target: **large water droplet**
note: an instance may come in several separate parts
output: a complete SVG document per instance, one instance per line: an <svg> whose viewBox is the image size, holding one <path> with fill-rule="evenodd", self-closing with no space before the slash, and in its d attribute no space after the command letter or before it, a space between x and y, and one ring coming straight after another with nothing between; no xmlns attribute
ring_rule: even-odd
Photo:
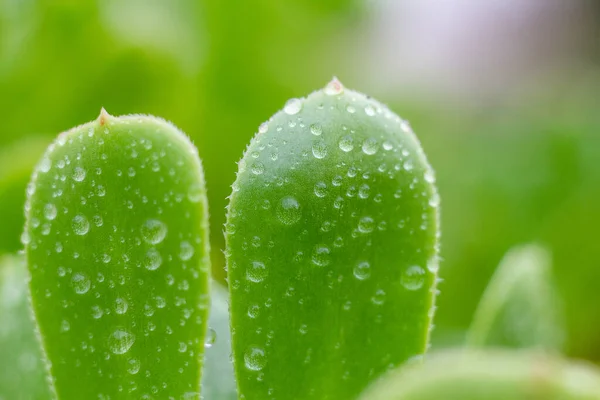
<svg viewBox="0 0 600 400"><path fill-rule="evenodd" d="M78 235L82 236L87 234L89 230L89 223L86 217L82 215L78 215L73 218L72 223L72 227L75 234Z"/></svg>
<svg viewBox="0 0 600 400"><path fill-rule="evenodd" d="M72 279L71 279L74 291L78 294L84 294L88 292L90 288L91 284L91 282L89 278L84 274L80 273L75 273L72 277Z"/></svg>
<svg viewBox="0 0 600 400"><path fill-rule="evenodd" d="M358 263L355 267L353 271L354 276L358 279L360 280L364 280L368 279L371 275L371 267L369 262L365 261Z"/></svg>
<svg viewBox="0 0 600 400"><path fill-rule="evenodd" d="M412 291L420 289L423 285L425 280L425 271L421 266L414 265L407 268L403 273L401 277L401 283L405 289Z"/></svg>
<svg viewBox="0 0 600 400"><path fill-rule="evenodd" d="M342 137L339 142L338 144L340 149L345 152L349 152L353 150L354 148L354 140L351 136L347 135L343 137Z"/></svg>
<svg viewBox="0 0 600 400"><path fill-rule="evenodd" d="M49 203L44 206L44 217L48 220L53 220L56 218L57 214L57 209L55 205L51 203Z"/></svg>
<svg viewBox="0 0 600 400"><path fill-rule="evenodd" d="M148 219L144 224L141 229L142 236L145 241L150 244L157 244L163 241L167 233L167 227L162 221L154 219Z"/></svg>
<svg viewBox="0 0 600 400"><path fill-rule="evenodd" d="M313 135L318 136L322 134L322 127L320 124L316 123L310 125L310 130Z"/></svg>
<svg viewBox="0 0 600 400"><path fill-rule="evenodd" d="M267 360L265 352L262 348L255 346L250 346L244 354L244 360L245 366L248 370L255 371L259 371L263 369L266 364Z"/></svg>
<svg viewBox="0 0 600 400"><path fill-rule="evenodd" d="M124 329L117 329L109 336L108 341L108 345L111 351L115 354L126 354L135 342L135 336L131 333Z"/></svg>
<svg viewBox="0 0 600 400"><path fill-rule="evenodd" d="M324 89L325 94L330 95L336 95L340 94L344 91L344 87L342 83L339 81L337 77L333 77L333 79L328 83Z"/></svg>
<svg viewBox="0 0 600 400"><path fill-rule="evenodd" d="M368 138L363 142L362 147L362 151L366 154L368 155L372 155L376 153L378 149L379 145L377 140L373 138Z"/></svg>
<svg viewBox="0 0 600 400"><path fill-rule="evenodd" d="M322 182L317 182L314 187L314 192L316 196L322 198L326 196L327 194L327 187L326 183L321 181Z"/></svg>
<svg viewBox="0 0 600 400"><path fill-rule="evenodd" d="M374 221L371 217L367 216L360 218L360 220L358 226L358 230L362 233L369 233L373 231L374 227Z"/></svg>
<svg viewBox="0 0 600 400"><path fill-rule="evenodd" d="M323 140L318 140L314 142L313 141L312 150L313 156L318 159L322 159L326 157L328 151L327 146Z"/></svg>
<svg viewBox="0 0 600 400"><path fill-rule="evenodd" d="M302 102L301 100L296 98L291 98L293 99L288 100L285 105L283 109L286 114L290 115L294 115L298 113L302 108Z"/></svg>
<svg viewBox="0 0 600 400"><path fill-rule="evenodd" d="M313 252L312 259L312 263L317 266L321 267L326 266L330 263L330 249L326 246L322 245L318 245Z"/></svg>
<svg viewBox="0 0 600 400"><path fill-rule="evenodd" d="M75 167L72 177L74 181L80 182L84 180L86 175L86 171L83 168L79 167Z"/></svg>
<svg viewBox="0 0 600 400"><path fill-rule="evenodd" d="M286 196L281 199L278 205L276 212L278 218L280 222L286 225L292 225L296 223L300 220L301 216L301 208L299 203L296 198L290 196Z"/></svg>
<svg viewBox="0 0 600 400"><path fill-rule="evenodd" d="M158 251L158 250L152 248L147 251L144 261L144 265L146 269L151 270L155 270L159 268L161 266L162 262L162 257Z"/></svg>
<svg viewBox="0 0 600 400"><path fill-rule="evenodd" d="M382 289L378 289L372 297L371 300L373 304L378 305L383 305L385 301L386 292Z"/></svg>
<svg viewBox="0 0 600 400"><path fill-rule="evenodd" d="M116 299L115 304L115 312L118 314L124 314L127 312L128 308L128 302L123 298L120 297Z"/></svg>
<svg viewBox="0 0 600 400"><path fill-rule="evenodd" d="M265 264L259 261L253 261L247 269L246 273L247 279L251 281L256 283L261 282L266 278L268 274L268 270L265 265Z"/></svg>

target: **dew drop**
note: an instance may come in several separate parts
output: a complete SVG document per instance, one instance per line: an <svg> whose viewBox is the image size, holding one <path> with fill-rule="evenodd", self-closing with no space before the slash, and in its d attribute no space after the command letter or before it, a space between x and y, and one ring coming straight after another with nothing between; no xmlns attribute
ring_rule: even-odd
<svg viewBox="0 0 600 400"><path fill-rule="evenodd" d="M392 143L388 141L384 141L382 144L383 149L387 151L389 151L393 149L393 145Z"/></svg>
<svg viewBox="0 0 600 400"><path fill-rule="evenodd" d="M258 161L254 163L251 168L251 172L255 175L260 175L264 173L265 169L264 164Z"/></svg>
<svg viewBox="0 0 600 400"><path fill-rule="evenodd" d="M346 111L351 114L354 114L356 112L356 108L354 106L350 105L349 104L346 108Z"/></svg>
<svg viewBox="0 0 600 400"><path fill-rule="evenodd" d="M144 265L147 270L155 270L159 268L161 266L162 262L162 257L156 249L152 248L147 251L144 261Z"/></svg>
<svg viewBox="0 0 600 400"><path fill-rule="evenodd" d="M314 192L317 197L322 198L326 196L327 194L327 186L325 182L319 181L321 182L317 182L314 187Z"/></svg>
<svg viewBox="0 0 600 400"><path fill-rule="evenodd" d="M259 126L258 131L259 133L263 134L267 132L269 127L268 124L268 122L264 122Z"/></svg>
<svg viewBox="0 0 600 400"><path fill-rule="evenodd" d="M49 203L44 206L44 217L48 220L53 220L56 218L57 214L57 209L55 205L51 203Z"/></svg>
<svg viewBox="0 0 600 400"><path fill-rule="evenodd" d="M87 234L89 230L89 223L86 217L82 215L78 215L73 218L72 222L72 226L73 230L76 235L82 236Z"/></svg>
<svg viewBox="0 0 600 400"><path fill-rule="evenodd" d="M343 84L339 81L337 77L333 77L333 79L326 85L324 89L324 93L331 96L336 95L343 93L344 89L344 88Z"/></svg>
<svg viewBox="0 0 600 400"><path fill-rule="evenodd" d="M414 291L419 289L423 286L425 279L425 271L421 266L414 265L407 268L403 273L401 277L401 282L402 286L408 290Z"/></svg>
<svg viewBox="0 0 600 400"><path fill-rule="evenodd" d="M111 351L115 354L126 354L135 342L135 336L131 333L124 329L117 329L109 336L108 341L108 345Z"/></svg>
<svg viewBox="0 0 600 400"><path fill-rule="evenodd" d="M135 358L132 358L128 360L128 367L127 372L130 374L134 375L138 373L141 365L139 360Z"/></svg>
<svg viewBox="0 0 600 400"><path fill-rule="evenodd" d="M385 301L385 296L386 294L384 290L382 289L378 289L375 294L371 298L372 303L376 305L383 305Z"/></svg>
<svg viewBox="0 0 600 400"><path fill-rule="evenodd" d="M144 224L141 229L141 231L144 241L150 244L156 244L161 243L164 239L167 233L167 226L161 221L154 219L148 219Z"/></svg>
<svg viewBox="0 0 600 400"><path fill-rule="evenodd" d="M317 266L323 267L328 265L330 262L330 249L326 246L322 245L318 245L313 252L312 259L312 263Z"/></svg>
<svg viewBox="0 0 600 400"><path fill-rule="evenodd" d="M362 150L365 154L369 155L372 155L376 153L379 145L377 140L373 138L368 138L363 142L362 146Z"/></svg>
<svg viewBox="0 0 600 400"><path fill-rule="evenodd" d="M190 259L194 254L194 247L187 241L182 241L180 244L180 248L179 257L182 261L186 261Z"/></svg>
<svg viewBox="0 0 600 400"><path fill-rule="evenodd" d="M262 348L255 346L250 346L244 354L244 360L245 366L248 370L255 371L259 371L263 369L266 364L267 360L265 352Z"/></svg>
<svg viewBox="0 0 600 400"><path fill-rule="evenodd" d="M433 170L429 169L427 169L424 174L424 178L426 182L430 183L434 183L436 180Z"/></svg>
<svg viewBox="0 0 600 400"><path fill-rule="evenodd" d="M432 207L438 207L440 204L440 197L438 193L436 191L435 194L434 192L429 200L429 205Z"/></svg>
<svg viewBox="0 0 600 400"><path fill-rule="evenodd" d="M115 311L116 313L121 315L126 313L128 309L128 305L127 301L123 298L120 297L115 300Z"/></svg>
<svg viewBox="0 0 600 400"><path fill-rule="evenodd" d="M256 283L261 282L266 278L268 274L268 270L265 265L265 264L259 261L253 261L246 271L246 275L248 280Z"/></svg>
<svg viewBox="0 0 600 400"><path fill-rule="evenodd" d="M288 100L285 105L283 109L286 114L290 115L294 115L298 113L302 108L302 102L301 100L296 98L291 98L293 99Z"/></svg>
<svg viewBox="0 0 600 400"><path fill-rule="evenodd" d="M323 140L320 140L313 142L312 149L313 156L318 159L322 159L326 157L328 151L327 146Z"/></svg>
<svg viewBox="0 0 600 400"><path fill-rule="evenodd" d="M310 130L313 135L318 136L322 134L322 127L320 124L316 123L310 125Z"/></svg>
<svg viewBox="0 0 600 400"><path fill-rule="evenodd" d="M216 331L212 328L209 328L207 332L205 337L204 346L206 349L210 348L215 344L217 337Z"/></svg>
<svg viewBox="0 0 600 400"><path fill-rule="evenodd" d="M353 273L356 279L360 280L364 280L368 279L371 275L371 267L369 263L370 262L365 261L357 264L354 269Z"/></svg>
<svg viewBox="0 0 600 400"><path fill-rule="evenodd" d="M290 196L286 196L281 199L279 203L276 211L277 217L282 224L287 225L292 225L296 223L300 220L301 216L301 208L299 203L296 198Z"/></svg>
<svg viewBox="0 0 600 400"><path fill-rule="evenodd" d="M74 181L80 182L84 180L86 176L86 172L83 168L79 167L75 167L72 177Z"/></svg>
<svg viewBox="0 0 600 400"><path fill-rule="evenodd" d="M369 116L374 116L375 114L375 108L371 105L367 105L364 109L365 113Z"/></svg>
<svg viewBox="0 0 600 400"><path fill-rule="evenodd" d="M78 294L84 294L88 292L91 286L91 282L89 278L84 274L80 273L75 273L72 277L71 281L74 291Z"/></svg>
<svg viewBox="0 0 600 400"><path fill-rule="evenodd" d="M369 233L373 231L374 227L374 221L371 217L367 216L360 218L360 220L358 226L358 230L362 233Z"/></svg>
<svg viewBox="0 0 600 400"><path fill-rule="evenodd" d="M338 144L340 149L345 152L349 152L353 150L354 148L354 141L352 137L348 135L342 137L339 142Z"/></svg>
<svg viewBox="0 0 600 400"><path fill-rule="evenodd" d="M257 318L260 312L260 306L256 304L249 306L247 312L248 317L252 318L253 319Z"/></svg>
<svg viewBox="0 0 600 400"><path fill-rule="evenodd" d="M202 200L204 193L203 187L199 184L195 183L188 188L187 196L188 200L192 203L198 203Z"/></svg>
<svg viewBox="0 0 600 400"><path fill-rule="evenodd" d="M365 184L364 184L359 188L359 192L358 193L360 198L363 199L367 199L370 195L370 189L369 185Z"/></svg>
<svg viewBox="0 0 600 400"><path fill-rule="evenodd" d="M39 165L39 171L43 173L47 173L50 169L52 165L52 163L50 159L46 157L44 158L43 158Z"/></svg>

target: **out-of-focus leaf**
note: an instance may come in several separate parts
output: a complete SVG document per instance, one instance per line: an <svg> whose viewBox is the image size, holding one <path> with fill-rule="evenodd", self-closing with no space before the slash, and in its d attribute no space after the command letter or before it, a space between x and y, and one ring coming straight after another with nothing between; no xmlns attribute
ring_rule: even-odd
<svg viewBox="0 0 600 400"><path fill-rule="evenodd" d="M438 264L437 253L439 199L434 183L435 178L418 141L407 124L382 104L359 93L344 89L339 81L334 80L324 89L313 93L305 99L292 99L259 130L241 161L228 208L226 232L234 362L240 395L250 399L347 399L356 397L372 379L388 369L425 352L430 328Z"/></svg>
<svg viewBox="0 0 600 400"><path fill-rule="evenodd" d="M463 400L596 400L600 399L600 370L590 365L576 363L542 354L512 351L486 351L464 352L455 350L427 357L423 365L408 366L393 372L374 384L361 396L360 400L438 400L442 399Z"/></svg>
<svg viewBox="0 0 600 400"><path fill-rule="evenodd" d="M181 398L190 399L199 397L201 370L208 310L209 263L208 258L208 214L203 173L197 152L186 136L169 123L154 117L138 116L111 117L103 111L98 119L61 134L49 148L37 166L28 189L27 218L26 229L23 237L31 279L30 286L34 312L50 367L55 390L60 400L79 399Z"/></svg>
<svg viewBox="0 0 600 400"><path fill-rule="evenodd" d="M530 244L515 247L508 252L500 263L485 292L475 313L473 321L467 336L467 343L471 346L502 346L519 348L538 347L550 350L560 350L564 339L561 314L561 305L550 276L551 256L547 249L539 245Z"/></svg>
<svg viewBox="0 0 600 400"><path fill-rule="evenodd" d="M45 400L50 398L50 391L42 359L40 346L35 336L34 325L28 304L25 261L23 256L4 255L0 257L0 361L0 400Z"/></svg>

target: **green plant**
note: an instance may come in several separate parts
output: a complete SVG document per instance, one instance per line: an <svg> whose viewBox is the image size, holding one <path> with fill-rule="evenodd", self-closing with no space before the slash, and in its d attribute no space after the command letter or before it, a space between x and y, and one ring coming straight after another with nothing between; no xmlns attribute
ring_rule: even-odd
<svg viewBox="0 0 600 400"><path fill-rule="evenodd" d="M117 399L199 399L202 392L208 400L259 399L383 399L492 398L588 400L599 399L600 374L591 367L583 367L546 354L517 351L452 351L420 362L429 346L438 277L439 201L434 174L410 126L381 103L346 88L336 79L304 99L291 99L280 112L262 125L240 161L227 212L225 231L230 307L228 311L227 292L215 282L209 294L208 210L202 168L195 148L179 130L162 120L145 116L112 117L103 110L98 119L59 135L37 165L27 190L26 223L23 239L29 274L30 300L45 359L49 387L42 384L41 364L31 364L29 392L20 394L19 382L0 380L0 398ZM495 345L515 323L514 310L524 309L541 315L527 326L533 329L555 328L550 338L517 334L505 345L558 349L559 320L547 309L553 305L546 252L532 246L509 252L486 291L473 324L468 343L479 346ZM26 269L18 256L0 262L1 319L14 321L18 329L1 330L0 343L16 347L6 358L19 361L29 352L37 362L41 356L32 335L19 342L19 329L34 331L32 322L25 317L25 295L22 278Z"/></svg>

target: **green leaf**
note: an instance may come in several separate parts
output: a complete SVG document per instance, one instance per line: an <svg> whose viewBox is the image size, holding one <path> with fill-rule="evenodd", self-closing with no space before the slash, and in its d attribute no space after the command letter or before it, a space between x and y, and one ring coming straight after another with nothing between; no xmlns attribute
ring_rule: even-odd
<svg viewBox="0 0 600 400"><path fill-rule="evenodd" d="M544 354L510 350L475 351L465 352L454 350L427 357L424 365L408 366L393 372L367 390L359 399L364 400L431 400L450 399L473 400L596 400L600 399L600 371L595 367L581 363L574 363Z"/></svg>
<svg viewBox="0 0 600 400"><path fill-rule="evenodd" d="M5 255L0 258L0 361L0 400L41 400L50 398L50 392L38 342L35 336L34 325L29 309L26 284L26 268L23 256L17 256Z"/></svg>
<svg viewBox="0 0 600 400"><path fill-rule="evenodd" d="M422 355L426 349L431 322L438 264L437 251L439 198L434 185L434 175L416 138L407 124L380 103L359 93L346 89L335 79L324 88L303 99L292 99L260 129L240 162L229 205L226 229L228 276L230 288L233 355L240 396L250 399L351 399L358 395L370 381L383 372L413 357Z"/></svg>
<svg viewBox="0 0 600 400"><path fill-rule="evenodd" d="M206 347L205 362L202 378L202 394L205 399L210 400L237 400L237 396L236 385L234 377L233 365L230 359L231 349L231 345L229 325L228 294L227 289L217 282L213 280L211 290L211 304L209 322L210 327L205 346Z"/></svg>
<svg viewBox="0 0 600 400"><path fill-rule="evenodd" d="M547 249L539 245L529 244L512 248L504 257L493 276L482 297L467 335L467 344L474 347L485 346L502 346L518 348L539 347L551 350L560 350L564 339L564 334L560 312L561 308L556 291L550 278L551 256Z"/></svg>
<svg viewBox="0 0 600 400"><path fill-rule="evenodd" d="M28 188L27 221L23 237L31 279L30 286L33 307L57 395L60 400L76 399L199 398L201 364L207 322L209 278L207 205L202 168L195 148L183 134L170 124L157 118L144 116L110 117L104 110L97 120L61 134L39 162Z"/></svg>

